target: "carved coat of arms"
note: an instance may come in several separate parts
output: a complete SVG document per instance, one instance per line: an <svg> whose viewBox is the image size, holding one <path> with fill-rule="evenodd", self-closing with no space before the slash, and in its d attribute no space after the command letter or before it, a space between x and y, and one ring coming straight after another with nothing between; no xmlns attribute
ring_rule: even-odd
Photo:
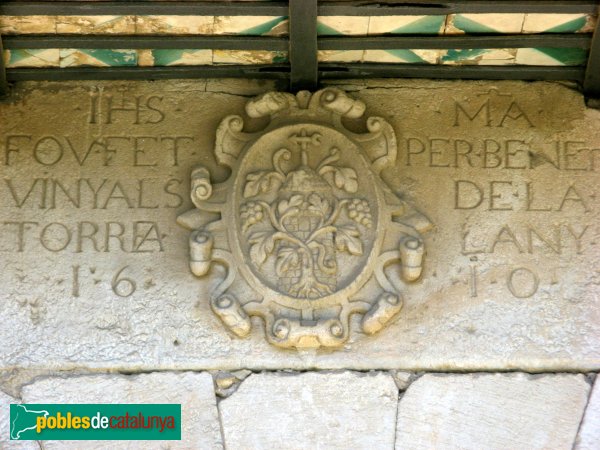
<svg viewBox="0 0 600 450"><path fill-rule="evenodd" d="M395 194L379 176L383 169L394 165L397 154L395 134L390 124L380 117L368 117L365 134L352 132L344 126L342 119L361 119L365 110L365 103L351 98L338 89L328 88L312 94L305 91L296 94L270 92L248 102L245 110L250 118L269 118L269 124L260 132L245 132L242 116L229 116L223 119L216 132L215 156L219 164L229 167L232 173L228 181L213 185L207 168L199 167L192 171L191 198L196 208L180 216L178 222L192 231L190 238L190 268L197 277L206 275L214 263L226 268L223 278L211 294L210 303L213 311L234 334L242 338L251 332L251 315L264 319L267 340L276 346L303 348L341 346L349 338L349 319L352 314L362 314L361 330L368 335L376 333L395 317L402 307L402 283L414 282L421 276L424 252L421 233L430 228L429 221ZM394 269L399 276L389 276Z"/></svg>

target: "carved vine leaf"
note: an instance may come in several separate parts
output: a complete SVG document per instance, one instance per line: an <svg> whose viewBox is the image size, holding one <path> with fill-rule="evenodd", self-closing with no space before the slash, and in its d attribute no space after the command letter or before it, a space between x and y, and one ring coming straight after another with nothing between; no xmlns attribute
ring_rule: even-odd
<svg viewBox="0 0 600 450"><path fill-rule="evenodd" d="M284 180L282 175L275 171L259 171L247 175L243 196L247 198L255 196L261 193L267 193L280 188Z"/></svg>
<svg viewBox="0 0 600 450"><path fill-rule="evenodd" d="M327 218L330 213L330 206L329 201L316 194L312 193L308 198L309 205L308 209L314 212L319 213L322 217Z"/></svg>
<svg viewBox="0 0 600 450"><path fill-rule="evenodd" d="M303 202L303 196L299 194L296 194L291 196L289 200L281 200L278 204L277 209L280 216L287 214L298 213L299 209Z"/></svg>
<svg viewBox="0 0 600 450"><path fill-rule="evenodd" d="M300 256L297 249L289 247L284 247L279 250L277 257L276 268L277 274L281 276L290 270L297 269L300 265L301 261Z"/></svg>
<svg viewBox="0 0 600 450"><path fill-rule="evenodd" d="M250 247L250 257L253 262L259 266L263 264L269 255L273 252L275 244L274 233L270 232L258 232L251 235L249 239Z"/></svg>
<svg viewBox="0 0 600 450"><path fill-rule="evenodd" d="M363 254L363 247L362 243L360 239L360 232L356 227L352 226L340 226L337 230L335 240L337 250L342 251L347 251L353 255L358 256Z"/></svg>
<svg viewBox="0 0 600 450"><path fill-rule="evenodd" d="M329 183L336 186L337 188L345 190L346 192L353 193L357 192L358 188L358 178L355 170L348 167L344 167L324 166L321 170Z"/></svg>

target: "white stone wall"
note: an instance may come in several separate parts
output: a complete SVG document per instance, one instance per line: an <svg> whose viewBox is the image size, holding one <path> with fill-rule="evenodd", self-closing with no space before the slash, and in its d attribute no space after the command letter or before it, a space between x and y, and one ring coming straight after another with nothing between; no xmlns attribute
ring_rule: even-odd
<svg viewBox="0 0 600 450"><path fill-rule="evenodd" d="M182 440L114 442L48 441L39 443L41 449L253 449L457 449L598 449L600 442L598 420L600 416L599 383L592 389L594 375L578 374L475 373L412 373L337 371L285 372L252 373L202 372L161 372L127 375L118 374L54 375L38 377L22 387L15 398L0 392L0 427L8 428L7 405L12 402L81 403L86 402L139 403L168 402L182 404ZM3 436L2 449L36 449L38 443L6 441Z"/></svg>

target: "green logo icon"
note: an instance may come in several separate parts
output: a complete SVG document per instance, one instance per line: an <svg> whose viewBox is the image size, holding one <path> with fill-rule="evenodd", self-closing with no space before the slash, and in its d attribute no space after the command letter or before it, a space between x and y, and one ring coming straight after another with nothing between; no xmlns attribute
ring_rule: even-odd
<svg viewBox="0 0 600 450"><path fill-rule="evenodd" d="M10 404L10 440L181 440L181 404Z"/></svg>

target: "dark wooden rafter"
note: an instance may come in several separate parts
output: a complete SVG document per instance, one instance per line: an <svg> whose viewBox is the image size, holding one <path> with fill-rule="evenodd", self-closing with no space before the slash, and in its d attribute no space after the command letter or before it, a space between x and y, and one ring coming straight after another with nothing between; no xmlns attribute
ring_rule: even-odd
<svg viewBox="0 0 600 450"><path fill-rule="evenodd" d="M367 63L345 64L326 63L318 66L320 80L360 78L410 78L455 79L570 80L583 82L585 71L584 67L549 66L448 66L425 64L387 64ZM45 80L107 80L130 79L184 79L207 78L245 78L290 80L290 66L283 64L278 65L243 65L197 66L147 67L117 67L97 68L93 67L49 68L20 68L8 69L7 73L8 81Z"/></svg>
<svg viewBox="0 0 600 450"><path fill-rule="evenodd" d="M499 48L534 48L539 47L562 48L590 48L592 38L586 34L565 34L548 35L534 34L527 35L521 34L441 36L378 36L356 37L323 37L318 39L318 46L320 50L343 50L388 49L476 49Z"/></svg>
<svg viewBox="0 0 600 450"><path fill-rule="evenodd" d="M5 15L220 15L224 16L243 15L275 15L286 16L288 9L288 3L284 1L266 1L262 2L234 1L219 2L215 1L55 1L48 0L42 1L4 0L0 4L0 14ZM595 0L471 0L430 1L426 0L375 0L329 1L325 0L318 3L318 15L327 16L349 15L355 16L400 15L442 15L456 13L580 13L593 14L598 4Z"/></svg>
<svg viewBox="0 0 600 450"><path fill-rule="evenodd" d="M7 94L8 90L5 65L3 48L2 41L2 37L0 34L0 98Z"/></svg>
<svg viewBox="0 0 600 450"><path fill-rule="evenodd" d="M598 8L599 15L593 35L585 74L585 78L583 82L583 91L586 96L600 99L600 8Z"/></svg>
<svg viewBox="0 0 600 450"><path fill-rule="evenodd" d="M232 65L208 66L132 67L107 67L103 68L89 67L47 68L16 68L7 70L7 77L9 82L20 81L47 81L84 80L113 80L184 79L219 78L281 79L279 80L289 80L290 65Z"/></svg>
<svg viewBox="0 0 600 450"><path fill-rule="evenodd" d="M277 37L246 36L196 35L174 35L166 36L155 35L151 36L139 35L98 35L47 34L43 35L16 35L4 37L5 49L39 49L62 48L104 49L207 49L257 50L288 51L288 39Z"/></svg>
<svg viewBox="0 0 600 450"><path fill-rule="evenodd" d="M289 59L291 67L290 82L290 91L305 90L316 90L318 79L317 38L317 0L289 0Z"/></svg>
<svg viewBox="0 0 600 450"><path fill-rule="evenodd" d="M588 34L580 34L524 35L520 34L461 36L412 36L322 37L317 39L308 46L299 32L291 48L298 47L304 51L304 57L308 57L307 51L326 50L404 49L462 49L485 48L533 48L540 47L563 48L582 48L587 49L591 48L592 37ZM198 48L283 51L288 49L291 39L278 37L234 36L202 36L172 35L167 38L162 36L126 35L98 35L48 34L46 35L20 35L4 36L4 47L8 49L34 49L67 48L108 49L116 48L139 49L183 49Z"/></svg>
<svg viewBox="0 0 600 450"><path fill-rule="evenodd" d="M444 15L458 13L549 13L572 14L580 13L593 14L597 6L597 0L524 0L520 1L510 0L447 0L432 1L424 0L354 0L350 1L321 1L318 10L318 15L382 16L389 15Z"/></svg>
<svg viewBox="0 0 600 450"><path fill-rule="evenodd" d="M183 15L210 16L286 16L288 12L288 3L284 1L262 2L236 1L49 1L4 1L0 2L0 15L78 15L82 16L101 15Z"/></svg>
<svg viewBox="0 0 600 450"><path fill-rule="evenodd" d="M511 65L501 66L476 65L460 66L425 64L393 64L365 63L339 64L329 63L319 65L319 79L349 79L372 78L417 78L448 79L529 80L570 80L580 82L584 81L585 67L555 66L515 66Z"/></svg>

